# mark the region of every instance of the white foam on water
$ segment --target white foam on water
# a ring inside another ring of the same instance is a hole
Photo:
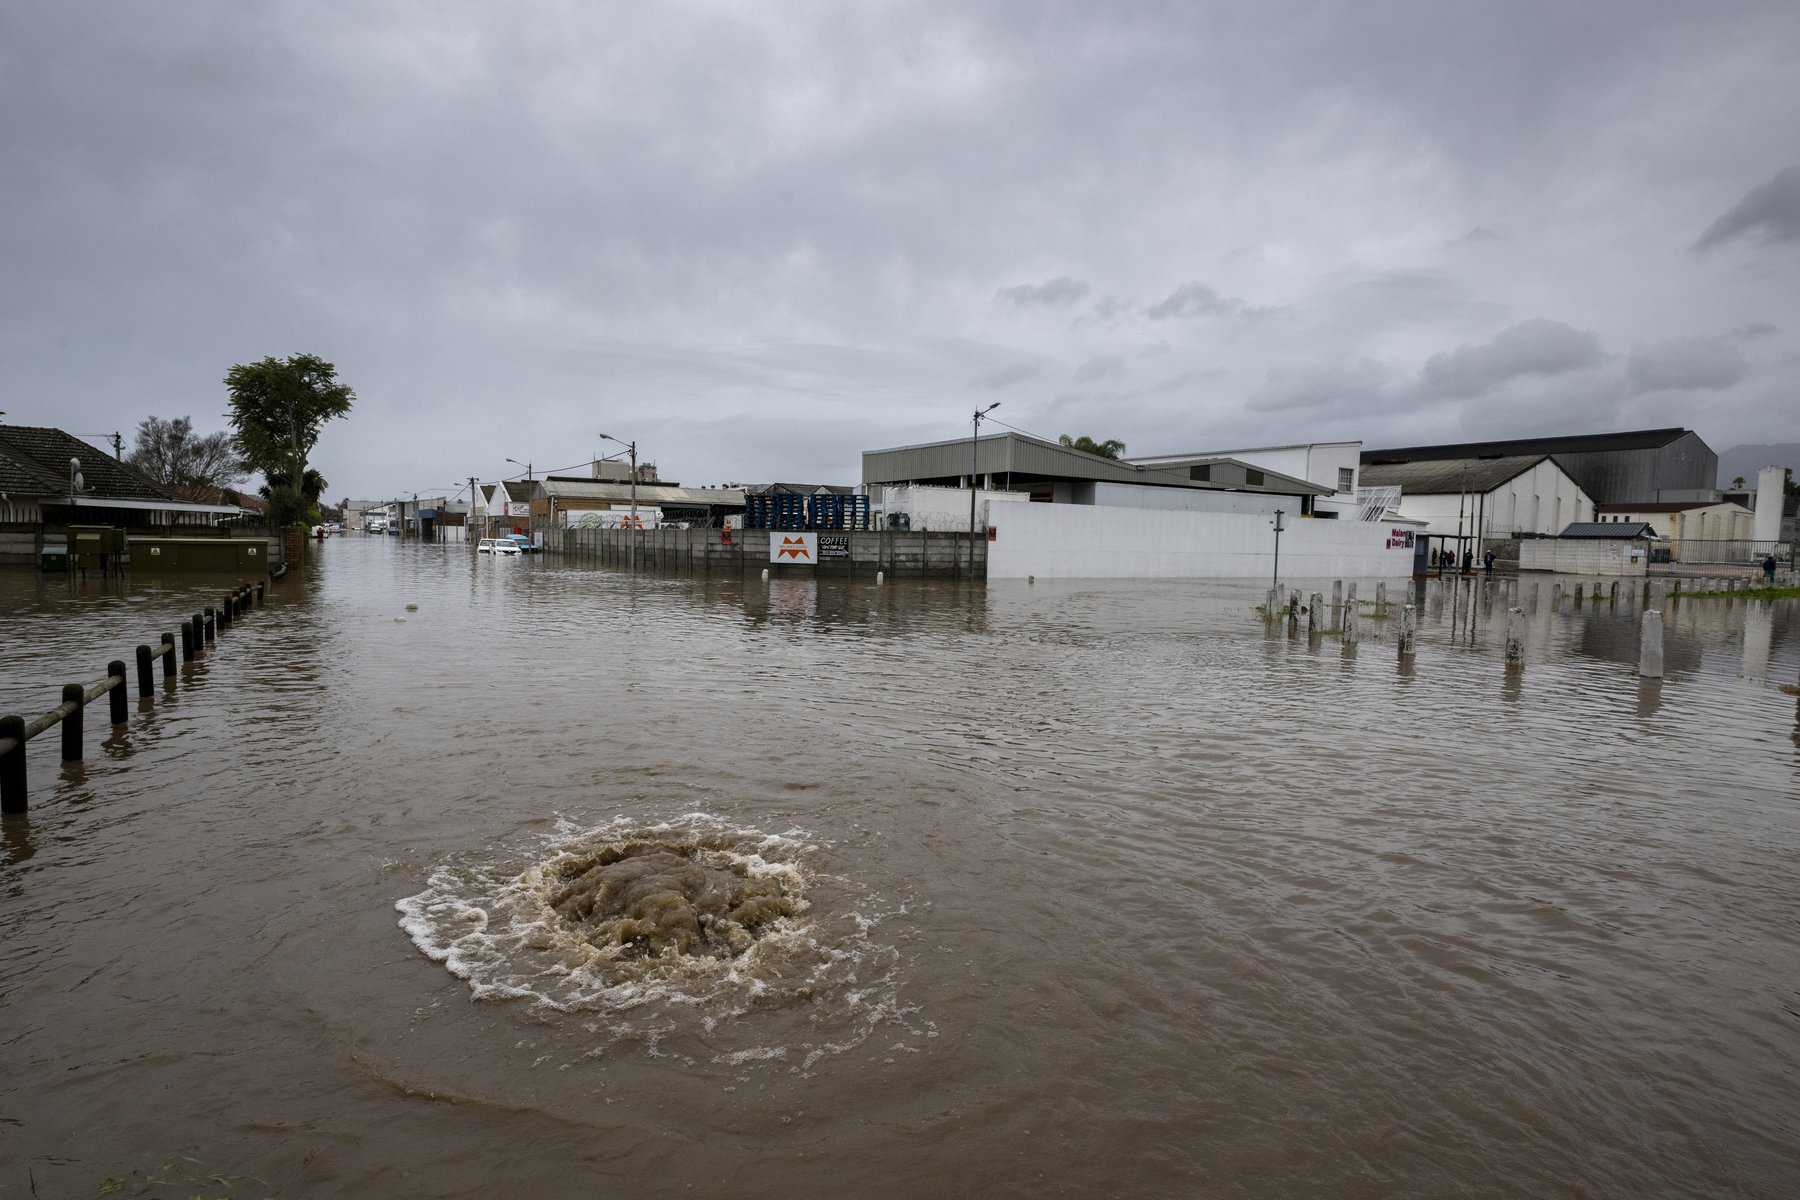
[[[472,1001],[519,1001],[548,1014],[601,1013],[606,1023],[582,1022],[581,1028],[612,1043],[633,1042],[649,1057],[696,1060],[671,1049],[668,1039],[689,1031],[706,1039],[703,1057],[733,1067],[800,1059],[799,1072],[862,1044],[881,1026],[897,1028],[903,1037],[929,1037],[936,1031],[898,1000],[900,952],[869,937],[882,918],[877,898],[845,876],[816,869],[830,847],[798,827],[775,833],[737,827],[705,811],[692,813],[649,823],[622,816],[596,827],[583,827],[559,816],[548,833],[499,863],[465,855],[433,867],[422,891],[396,901],[400,926],[422,953],[468,984]],[[590,930],[557,911],[549,900],[561,882],[558,865],[609,844],[661,839],[687,846],[695,862],[778,883],[795,910],[761,928],[754,942],[735,955],[642,953],[582,936]],[[794,1046],[769,1045],[758,1013],[799,1013],[821,1036]],[[825,881],[838,911],[816,911],[812,890]],[[739,1036],[751,1044],[718,1048]],[[837,905],[839,894],[857,901]]]

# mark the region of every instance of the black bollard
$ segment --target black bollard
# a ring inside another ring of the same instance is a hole
[[[62,761],[80,761],[83,756],[83,708],[85,701],[85,690],[80,683],[66,684],[63,690],[63,704],[73,704],[72,710],[62,721]]]
[[[195,612],[190,619],[192,629],[195,657],[199,657],[203,649],[204,643],[204,620],[201,612]]]
[[[108,678],[117,680],[109,689],[109,713],[111,724],[115,726],[127,724],[129,719],[126,694],[128,675],[125,663],[121,660],[113,660],[107,664]]]
[[[26,786],[25,721],[20,715],[0,716],[0,742],[10,743],[9,747],[0,751],[0,813],[11,815],[25,813],[27,809]]]
[[[204,639],[206,644],[213,644],[216,640],[216,614],[214,608],[208,607],[205,611]]]
[[[190,621],[185,620],[180,624],[181,644],[181,655],[183,663],[191,661],[194,655],[193,629]]]
[[[164,632],[160,637],[161,645],[160,655],[163,661],[163,674],[165,679],[172,679],[176,673],[176,652],[173,634]]]
[[[138,692],[139,697],[151,697],[154,693],[152,670],[152,653],[149,646],[140,644],[135,651],[137,668]]]
[[[222,597],[219,605],[216,610],[215,618],[217,627],[222,631],[231,625],[231,601],[229,593]]]
[[[255,586],[255,603],[258,608],[265,606],[265,583],[258,581]]]

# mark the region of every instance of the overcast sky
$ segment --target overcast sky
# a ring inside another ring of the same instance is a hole
[[[1134,455],[1355,436],[1372,445],[1666,425],[1693,426],[1715,447],[1800,438],[1800,3],[1624,2],[1345,4],[556,4],[108,3],[14,0],[0,8],[0,352],[5,420],[105,433],[153,413],[223,427],[223,373],[234,362],[305,351],[333,360],[360,399],[315,455],[334,498],[438,490],[455,481],[584,462],[605,432],[628,438],[679,481],[859,480],[861,450],[965,434],[975,405],[1028,432],[1124,438]]]

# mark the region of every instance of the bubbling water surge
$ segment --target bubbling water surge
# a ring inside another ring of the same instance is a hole
[[[566,828],[523,852],[522,866],[455,860],[432,870],[425,890],[396,902],[400,924],[421,951],[467,982],[475,1000],[520,1000],[552,1013],[607,1013],[614,1039],[635,1037],[654,1052],[684,1020],[705,1040],[707,1054],[732,1063],[785,1057],[785,1050],[761,1045],[763,1038],[801,1033],[795,1057],[809,1067],[821,1057],[861,1043],[878,1024],[893,1023],[920,1033],[897,997],[898,952],[869,936],[882,919],[878,899],[848,880],[816,869],[821,849],[800,829],[777,834],[735,827],[698,812],[656,825],[621,820],[590,830]],[[758,1041],[751,1049],[729,1049],[733,1029]],[[754,1013],[769,1018],[763,1026],[738,1020]]]

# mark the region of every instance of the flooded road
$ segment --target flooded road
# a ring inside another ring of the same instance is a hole
[[[1365,620],[1358,648],[1268,630],[1251,613],[1261,587],[1188,583],[1018,584],[658,578],[373,538],[328,541],[305,581],[285,583],[116,737],[90,717],[86,764],[62,768],[53,736],[32,743],[30,818],[5,822],[0,902],[0,1197],[123,1194],[213,1195],[510,1196],[1793,1196],[1800,1180],[1800,751],[1791,684],[1800,672],[1800,608],[1684,600],[1671,611],[1665,681],[1635,678],[1637,598],[1552,612],[1547,579],[1519,585],[1531,625],[1524,674],[1503,672],[1499,594],[1432,586],[1423,598],[1416,663],[1400,668],[1384,622]],[[35,713],[222,591],[138,579],[127,594],[0,575],[0,711]]]

